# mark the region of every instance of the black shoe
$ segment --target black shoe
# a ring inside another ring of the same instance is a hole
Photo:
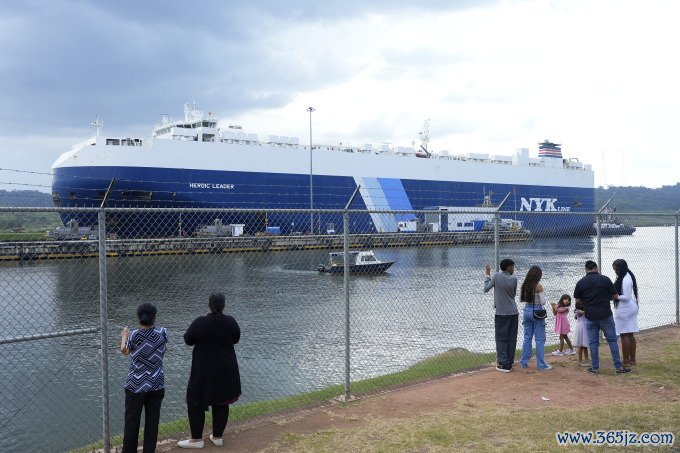
[[[621,367],[623,368],[616,369],[615,373],[618,374],[623,374],[631,372],[631,369],[629,368],[625,368]]]
[[[508,371],[508,372],[512,370],[512,368],[513,364],[507,364],[502,367],[502,368]]]
[[[599,374],[599,370],[591,367],[592,368],[588,368],[587,371],[589,373],[595,375]],[[618,370],[617,371],[618,373]]]
[[[511,367],[504,366],[498,365],[496,368],[497,371],[505,372],[507,373],[511,371]]]

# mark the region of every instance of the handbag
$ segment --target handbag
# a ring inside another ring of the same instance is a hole
[[[544,319],[548,317],[548,312],[540,307],[537,311],[536,309],[536,305],[535,304],[531,304],[531,308],[533,309],[534,313],[534,319]]]

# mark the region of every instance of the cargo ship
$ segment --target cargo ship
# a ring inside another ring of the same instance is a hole
[[[254,234],[271,226],[279,226],[282,234],[342,232],[341,213],[262,212],[244,210],[301,209],[342,209],[358,186],[360,191],[351,208],[359,210],[407,211],[436,207],[470,207],[497,203],[510,194],[501,210],[517,212],[512,215],[535,234],[581,234],[592,229],[592,216],[529,216],[522,212],[592,212],[594,208],[594,176],[591,166],[562,156],[561,145],[547,140],[539,144],[537,157],[530,157],[528,148],[519,148],[513,155],[465,154],[430,150],[427,122],[420,135],[420,147],[388,145],[304,144],[296,137],[249,134],[240,126],[224,123],[211,114],[202,112],[193,104],[185,104],[184,117],[176,120],[165,115],[149,137],[103,133],[100,122],[95,120],[96,135],[75,145],[53,163],[52,198],[56,207],[99,206],[114,180],[107,202],[108,207],[241,209],[231,214],[204,212],[193,214],[176,212],[112,213],[107,218],[108,228],[122,237],[188,235],[217,220],[226,224],[244,225],[244,234]],[[413,214],[377,213],[355,214],[350,225],[352,232],[396,232],[400,221],[413,220]],[[96,215],[64,213],[61,217],[65,224],[74,219],[83,227],[96,223]]]

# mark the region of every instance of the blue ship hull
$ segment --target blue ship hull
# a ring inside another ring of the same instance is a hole
[[[108,200],[108,207],[256,209],[310,209],[309,175],[137,167],[98,167],[62,167],[54,169],[53,194],[55,205],[65,207],[99,206],[112,179],[117,180]],[[370,198],[370,209],[393,210],[420,210],[433,206],[470,207],[479,206],[485,194],[493,193],[491,202],[499,203],[507,193],[511,194],[504,207],[504,211],[549,210],[587,213],[594,210],[594,188],[585,188],[414,180],[406,179],[370,178],[371,184],[354,202],[351,209],[368,210],[366,200]],[[164,213],[110,213],[107,219],[107,229],[123,237],[171,236],[192,233],[203,225],[212,224],[217,215],[225,223],[243,223],[248,234],[264,231],[267,226],[279,226],[283,234],[299,231],[310,231],[310,213],[232,213],[227,217],[209,212],[201,214],[168,212]],[[592,227],[592,216],[527,215],[519,213],[504,216],[519,220],[534,234],[568,235],[587,234]],[[313,175],[314,209],[343,209],[358,184],[352,176]],[[381,226],[369,214],[352,214],[350,232],[357,233],[376,232]],[[327,223],[332,223],[336,233],[342,233],[342,214],[316,213],[314,217],[314,232],[325,232]],[[77,219],[82,226],[96,225],[96,215],[64,213],[61,220]],[[392,221],[411,220],[414,214],[396,214]]]

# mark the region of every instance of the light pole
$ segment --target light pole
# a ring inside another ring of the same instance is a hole
[[[312,112],[316,110],[311,106],[306,109],[309,113],[309,135],[310,145],[309,149],[310,167],[310,234],[313,234],[314,213],[313,212],[313,171],[312,148],[313,148],[312,141]]]

